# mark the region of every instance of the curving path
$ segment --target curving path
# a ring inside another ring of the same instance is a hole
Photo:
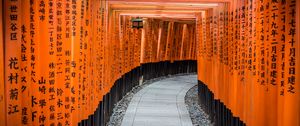
[[[189,113],[186,107],[184,100],[185,95],[188,90],[197,84],[197,75],[187,75],[185,76],[177,76],[158,81],[144,88],[134,95],[128,107],[125,115],[122,122],[122,126],[192,126],[192,122],[190,118]]]

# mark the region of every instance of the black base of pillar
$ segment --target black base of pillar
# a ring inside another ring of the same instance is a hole
[[[210,118],[216,126],[245,126],[245,123],[238,118],[239,117],[234,117],[233,114],[230,109],[226,107],[226,105],[218,99],[214,99],[214,95],[212,91],[201,81],[198,80],[198,96],[199,100],[198,102],[199,104],[210,117]]]

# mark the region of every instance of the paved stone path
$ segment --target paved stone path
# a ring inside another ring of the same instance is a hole
[[[186,76],[177,76],[172,78],[168,78],[154,83],[146,87],[135,94],[130,103],[122,122],[122,126],[192,126],[192,122],[184,100],[185,95],[188,90],[197,84],[197,75],[188,75]]]

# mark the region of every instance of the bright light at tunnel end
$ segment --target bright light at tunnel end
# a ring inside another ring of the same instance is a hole
[[[129,4],[127,5],[134,4],[140,4],[155,5],[169,5],[184,6],[202,7],[216,7],[220,4],[216,3],[199,3],[201,2],[197,3],[187,2],[188,3],[178,2],[162,2],[164,1],[160,2],[145,2],[147,1],[143,2],[132,2],[124,0],[125,1],[115,0],[108,0],[111,2],[118,2],[118,4]]]

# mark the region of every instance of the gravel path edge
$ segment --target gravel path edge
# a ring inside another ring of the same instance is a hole
[[[185,99],[186,106],[188,109],[192,122],[194,126],[213,126],[213,125],[209,119],[209,115],[206,113],[204,111],[200,106],[198,103],[198,85],[196,85],[190,89],[189,90],[186,94]]]

